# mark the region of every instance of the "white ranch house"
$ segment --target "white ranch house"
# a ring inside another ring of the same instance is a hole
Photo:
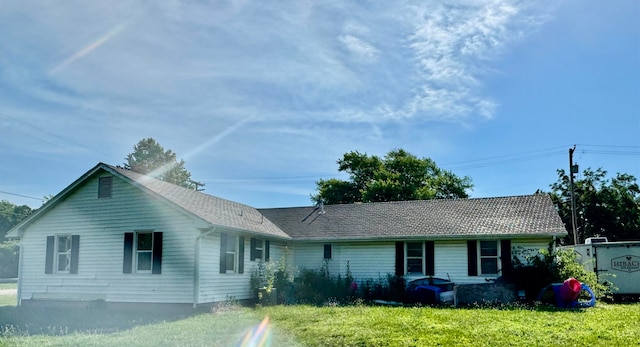
[[[99,163],[9,232],[8,237],[20,238],[18,303],[46,301],[104,301],[108,303],[151,303],[201,305],[224,301],[230,298],[242,300],[251,298],[250,277],[259,260],[276,261],[283,259],[292,271],[304,268],[320,268],[326,261],[332,274],[345,274],[347,262],[355,280],[377,279],[393,273],[408,278],[431,276],[447,278],[458,284],[487,282],[508,271],[512,256],[523,250],[534,251],[547,248],[554,238],[565,236],[567,232],[549,197],[544,195],[473,199],[417,201],[259,209],[167,183],[122,168]]]

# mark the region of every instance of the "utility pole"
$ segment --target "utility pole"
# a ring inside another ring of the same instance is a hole
[[[576,148],[576,144],[573,147],[569,149],[570,178],[571,200],[571,214],[572,224],[573,240],[575,245],[579,244],[578,243],[577,228],[576,207],[575,199],[574,178],[574,174],[578,172],[578,165],[573,165],[573,154]]]

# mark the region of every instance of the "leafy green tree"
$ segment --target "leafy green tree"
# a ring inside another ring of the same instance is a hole
[[[195,188],[195,184],[191,180],[191,173],[184,168],[184,160],[177,161],[175,153],[171,150],[166,150],[152,138],[145,138],[135,145],[133,153],[128,154],[124,166],[127,169],[140,173],[152,176],[161,180],[188,188]]]
[[[29,206],[25,205],[19,206],[13,204],[3,199],[0,203],[0,242],[4,241],[6,233],[13,227],[30,215],[34,211]]]
[[[338,159],[339,171],[349,173],[350,179],[346,181],[333,178],[316,182],[317,186],[317,194],[312,196],[313,201],[329,204],[338,204],[360,202],[398,201],[409,200],[420,200],[440,198],[468,198],[466,190],[472,188],[471,179],[467,177],[459,177],[451,172],[440,168],[429,158],[418,158],[402,149],[390,151],[382,158],[365,154],[355,151],[345,153],[342,159]]]
[[[0,203],[0,278],[12,278],[17,277],[18,268],[19,248],[16,241],[11,241],[5,240],[6,233],[12,228],[34,212],[28,205],[17,206],[3,199]]]
[[[577,231],[579,243],[589,237],[600,236],[605,236],[611,241],[640,240],[640,188],[633,175],[618,173],[612,180],[607,179],[607,172],[601,168],[594,171],[589,168],[583,171],[582,178],[574,180],[574,188],[576,203]],[[572,229],[571,220],[571,196],[570,177],[562,170],[558,170],[559,181],[551,185],[552,192],[551,196],[563,221],[570,233]],[[568,235],[566,243],[573,243],[573,235]]]

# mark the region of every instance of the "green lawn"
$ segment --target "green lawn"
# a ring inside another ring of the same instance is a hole
[[[640,304],[598,304],[596,308],[577,310],[558,310],[546,307],[530,308],[470,308],[466,309],[418,307],[413,308],[357,306],[337,307],[279,306],[252,309],[240,308],[214,313],[204,313],[187,317],[165,317],[156,314],[135,316],[115,313],[105,309],[91,310],[25,311],[21,308],[10,306],[0,307],[0,346],[106,346],[123,345],[156,346],[235,346],[245,333],[258,325],[264,317],[269,317],[270,337],[273,346],[420,346],[443,345],[474,346],[539,345],[550,346],[573,345],[606,346],[628,346],[640,344],[637,323],[640,319]]]
[[[4,306],[15,306],[17,301],[16,295],[0,295],[0,308],[2,308]],[[2,323],[2,319],[0,316],[0,323]]]
[[[628,346],[640,344],[640,336],[637,323],[640,319],[640,304],[620,305],[599,304],[596,308],[577,310],[559,310],[548,308],[529,309],[521,308],[498,309],[484,308],[461,309],[457,308],[418,308],[360,307],[320,308],[300,306],[295,308],[283,307],[273,307],[259,310],[260,314],[269,315],[276,326],[295,335],[301,343],[316,346],[408,346],[451,345],[474,346],[539,345]]]

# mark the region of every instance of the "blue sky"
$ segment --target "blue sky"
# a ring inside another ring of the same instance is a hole
[[[640,2],[634,0],[494,1],[177,1],[22,1],[9,1],[0,5],[0,200],[38,207],[43,196],[57,193],[99,162],[120,165],[139,140],[150,136],[185,160],[193,179],[205,182],[207,193],[258,207],[308,206],[318,178],[348,178],[337,170],[336,160],[352,150],[380,156],[400,147],[419,157],[431,157],[440,167],[473,179],[472,198],[530,194],[557,181],[556,169],[568,167],[568,150],[576,143],[575,160],[582,168],[591,167],[640,176]]]

